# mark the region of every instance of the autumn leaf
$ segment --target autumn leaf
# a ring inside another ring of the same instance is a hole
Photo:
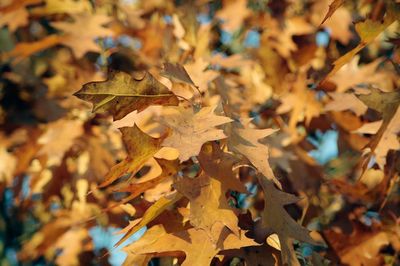
[[[375,155],[376,162],[382,170],[386,162],[386,156],[390,149],[396,150],[400,149],[400,144],[397,136],[400,131],[400,93],[397,91],[389,92],[385,93],[375,88],[371,88],[369,94],[358,95],[358,98],[370,108],[382,113],[383,121],[378,131],[367,147],[371,148],[371,152]]]
[[[351,93],[337,93],[336,92],[328,94],[334,99],[326,105],[325,108],[326,111],[337,111],[350,110],[352,111],[358,116],[362,115],[367,111],[368,107],[353,94]]]
[[[160,148],[160,144],[162,139],[155,139],[143,132],[135,125],[134,127],[125,127],[120,129],[128,154],[127,158],[111,168],[107,175],[105,176],[105,180],[98,187],[104,187],[109,185],[123,175],[127,173],[134,175],[145,164],[147,160],[154,156]]]
[[[108,29],[102,25],[109,23],[112,19],[107,16],[98,14],[92,15],[87,14],[85,15],[73,15],[74,23],[60,22],[53,22],[52,24],[55,28],[64,32],[64,35],[62,39],[61,43],[67,46],[71,47],[76,57],[80,58],[86,53],[90,51],[100,52],[101,50],[99,45],[95,43],[95,38],[113,36],[114,34],[112,30]]]
[[[250,14],[249,10],[247,7],[247,1],[243,0],[240,0],[236,1],[223,1],[224,4],[223,9],[219,10],[216,15],[218,18],[222,20],[224,30],[229,31],[233,31],[239,29],[243,22]]]
[[[276,178],[268,162],[269,154],[268,146],[258,141],[270,135],[276,131],[275,129],[256,129],[250,128],[250,123],[251,119],[241,119],[235,111],[233,111],[234,106],[232,105],[227,92],[229,88],[227,86],[225,82],[222,78],[217,78],[216,83],[217,87],[222,97],[224,106],[224,110],[226,114],[235,118],[235,121],[225,127],[225,131],[228,136],[228,149],[234,152],[242,155],[250,161],[256,169],[273,181],[280,187],[280,183]]]
[[[44,154],[48,156],[51,160],[53,164],[60,164],[65,152],[72,146],[74,139],[78,137],[83,133],[82,126],[82,122],[74,120],[59,120],[49,125],[48,130],[38,139],[38,143],[42,145],[42,146],[38,153],[40,155]]]
[[[14,58],[17,62],[25,58],[26,58],[35,53],[49,48],[61,43],[63,38],[62,36],[54,35],[49,35],[42,39],[34,42],[21,42],[17,44],[14,48],[14,49],[7,53],[6,54],[5,58]]]
[[[297,134],[296,127],[297,123],[304,120],[306,124],[310,123],[312,118],[318,116],[322,110],[322,106],[320,102],[317,101],[316,97],[315,92],[311,90],[306,87],[306,73],[302,72],[297,74],[295,81],[291,85],[292,89],[291,93],[282,96],[281,100],[282,102],[281,106],[278,107],[277,112],[281,114],[288,112],[291,112],[289,123],[289,128],[292,134],[295,135]]]
[[[132,244],[124,249],[129,254],[161,254],[171,252],[184,252],[186,256],[181,266],[197,266],[210,265],[213,258],[222,250],[236,249],[240,247],[257,245],[254,241],[246,237],[243,231],[241,231],[239,236],[234,235],[226,228],[220,225],[216,229],[220,236],[219,240],[217,245],[211,241],[205,231],[192,228],[185,231],[179,231],[169,235],[162,226],[158,225],[149,229],[140,241]]]
[[[22,26],[26,26],[29,22],[29,14],[26,7],[32,5],[39,4],[43,0],[20,0],[16,1],[12,1],[11,4],[4,6],[0,6],[0,29],[5,25],[7,25],[10,31],[14,32],[18,28]]]
[[[77,92],[74,95],[83,100],[88,101],[93,103],[93,112],[110,112],[113,116],[114,120],[119,120],[129,113],[135,110],[141,111],[151,105],[163,104],[164,105],[178,105],[178,98],[162,84],[155,79],[150,73],[146,72],[142,78],[135,78],[128,74],[123,72],[111,72],[108,79],[106,81],[96,82],[91,82],[86,84]]]
[[[203,92],[207,91],[209,83],[218,77],[218,72],[206,68],[210,64],[202,58],[200,58],[195,61],[196,62],[185,64],[185,69],[195,84],[198,85],[198,89],[202,92]]]
[[[278,130],[274,129],[253,129],[248,127],[244,127],[241,123],[237,122],[233,122],[230,131],[230,136],[228,140],[228,146],[231,151],[241,154],[251,162],[256,168],[259,171],[269,179],[274,181],[279,187],[281,186],[279,180],[275,176],[270,166],[268,161],[269,155],[269,150],[268,146],[258,141],[272,134]]]
[[[163,75],[173,80],[175,80],[191,85],[196,87],[196,86],[187,72],[183,66],[179,64],[177,64],[167,63],[169,62],[165,63],[164,62],[162,74]]]
[[[234,234],[238,235],[239,231],[238,224],[238,219],[234,212],[230,208],[225,197],[225,194],[222,189],[222,185],[220,180],[209,176],[203,173],[200,176],[193,178],[184,177],[174,182],[174,188],[190,200],[190,215],[189,217],[191,225],[197,229],[201,229],[205,231],[212,241],[216,243],[220,236],[214,232],[214,227],[217,223],[221,223],[231,230]]]
[[[182,195],[178,193],[174,193],[174,194],[162,197],[149,207],[143,215],[140,221],[126,232],[124,236],[115,244],[115,247],[117,247],[127,239],[142,228],[152,221],[169,207],[171,206],[180,199],[181,199]]]
[[[399,6],[395,4],[391,4],[388,9],[387,13],[383,21],[383,22],[368,19],[364,21],[356,23],[355,26],[356,31],[361,39],[359,44],[354,48],[338,59],[333,63],[334,67],[333,68],[321,83],[333,76],[336,73],[356,55],[360,51],[370,43],[382,32],[399,18],[400,14],[400,10]]]
[[[396,265],[400,251],[398,218],[400,158],[400,95],[399,91],[400,55],[399,39],[400,0],[350,1],[341,0],[285,1],[228,0],[214,1],[172,1],[0,0],[0,224],[1,261],[5,265],[40,263],[44,265],[146,265],[156,262],[161,265],[353,265]]]
[[[383,258],[378,255],[380,249],[390,244],[390,237],[391,233],[388,231],[374,229],[366,231],[355,221],[351,221],[353,231],[349,235],[339,228],[336,230],[329,229],[325,230],[324,234],[328,241],[333,247],[340,258],[341,262],[352,265],[379,265],[383,263]]]
[[[198,157],[199,162],[201,167],[207,175],[217,178],[222,184],[222,193],[226,193],[228,189],[235,191],[242,193],[248,193],[246,188],[236,175],[234,169],[233,170],[235,164],[239,163],[239,159],[231,154],[222,151],[215,143],[203,145],[201,152]]]
[[[378,59],[368,64],[363,65],[359,65],[360,56],[356,56],[345,65],[336,73],[328,80],[336,84],[336,92],[344,92],[349,89],[354,88],[361,84],[369,84],[377,86],[385,90],[391,90],[392,77],[386,72],[379,71],[379,65],[382,64],[382,60]]]
[[[214,127],[217,126],[228,123],[232,121],[230,118],[223,116],[218,116],[214,114],[216,106],[204,107],[196,112],[191,108],[187,108],[180,106],[176,107],[168,107],[164,109],[163,115],[159,118],[160,122],[170,128],[171,132],[169,136],[163,141],[162,146],[176,148],[179,152],[179,158],[181,162],[187,160],[192,156],[196,156],[199,154],[201,147],[205,142],[222,139],[226,138],[226,137],[222,130]]]
[[[262,225],[272,233],[276,233],[278,235],[281,248],[282,263],[290,265],[300,265],[297,259],[293,246],[292,239],[302,241],[313,244],[317,244],[309,235],[309,231],[294,221],[286,211],[284,206],[289,204],[296,203],[299,199],[293,195],[281,191],[275,188],[274,183],[259,175],[259,181],[264,193],[265,207],[262,216]]]
[[[329,9],[323,20],[322,19],[321,25],[334,14],[336,10],[344,4],[345,0],[333,0],[329,6]]]

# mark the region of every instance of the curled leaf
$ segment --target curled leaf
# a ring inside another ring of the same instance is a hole
[[[123,72],[111,72],[107,80],[99,82],[90,82],[86,84],[77,92],[74,95],[83,100],[93,103],[93,112],[110,112],[113,116],[114,120],[119,120],[129,113],[136,110],[141,111],[152,105],[178,105],[178,99],[168,88],[158,81],[147,71],[142,78],[135,78],[128,74]]]

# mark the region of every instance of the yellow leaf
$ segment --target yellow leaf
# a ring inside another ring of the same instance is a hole
[[[115,244],[115,247],[119,246],[122,243],[127,239],[156,218],[170,206],[182,198],[182,195],[178,193],[173,193],[175,194],[168,196],[170,197],[165,196],[161,198],[157,201],[150,207],[149,207],[143,215],[143,216],[140,222],[133,227]]]
[[[134,127],[125,127],[120,129],[128,154],[127,158],[111,168],[107,175],[105,177],[105,181],[100,184],[99,187],[104,187],[109,185],[123,175],[130,172],[133,176],[151,157],[156,154],[159,149],[161,139],[155,139],[151,137],[143,132],[135,125]]]
[[[322,83],[336,73],[356,55],[360,51],[370,43],[381,33],[394,22],[400,15],[400,8],[393,4],[388,7],[388,11],[382,24],[380,21],[375,21],[368,19],[364,21],[356,23],[355,28],[357,32],[361,39],[359,44],[353,49],[338,59],[333,63],[334,67],[321,83]]]
[[[325,23],[324,22],[334,14],[336,10],[344,4],[344,0],[333,0],[331,4],[329,5],[329,9],[322,22],[321,21],[321,25]]]

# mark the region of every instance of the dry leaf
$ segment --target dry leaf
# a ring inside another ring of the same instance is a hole
[[[160,144],[163,139],[155,139],[143,132],[135,125],[134,127],[127,127],[121,128],[122,137],[124,141],[128,154],[127,158],[110,169],[109,173],[105,176],[105,180],[98,187],[104,187],[109,185],[123,175],[127,173],[133,175],[151,158],[157,153],[160,148]]]
[[[317,243],[310,237],[308,230],[304,228],[291,218],[284,208],[285,205],[291,204],[297,202],[299,199],[293,195],[281,191],[275,188],[274,183],[268,180],[264,177],[260,175],[259,181],[263,189],[265,198],[265,204],[262,216],[262,225],[269,230],[269,231],[278,235],[280,243],[282,260],[284,264],[293,265],[300,265],[297,259],[296,254],[293,248],[292,239],[302,241],[313,244]]]
[[[155,79],[150,73],[146,72],[144,76],[140,78],[135,78],[124,72],[112,72],[106,81],[96,82],[91,82],[84,85],[81,90],[73,94],[82,99],[93,103],[93,111],[105,112],[106,111],[111,113],[116,121],[122,118],[126,115],[135,110],[141,111],[151,105],[163,104],[164,105],[177,105],[178,101],[177,97],[162,84]]]
[[[228,123],[232,121],[230,118],[223,116],[218,116],[214,114],[215,107],[203,107],[197,113],[191,108],[187,108],[180,106],[178,107],[170,107],[164,108],[163,115],[159,118],[162,123],[170,128],[171,132],[169,136],[163,141],[162,146],[168,147],[172,147],[178,150],[180,154],[179,158],[181,162],[187,160],[192,156],[197,156],[199,153],[203,144],[208,141],[223,139],[226,137],[222,130],[214,128],[217,126]]]
[[[193,228],[184,231],[176,232],[172,234],[168,234],[162,226],[154,226],[147,231],[140,241],[136,242],[125,248],[125,251],[129,254],[139,255],[140,254],[168,254],[168,252],[184,252],[186,256],[181,266],[198,266],[209,265],[214,257],[222,250],[236,249],[240,247],[257,245],[255,242],[245,236],[242,231],[238,237],[228,231],[229,230],[220,225],[216,229],[220,234],[220,238],[217,246],[211,241],[206,233],[202,230],[197,230]]]
[[[222,189],[221,181],[202,173],[200,176],[193,178],[184,177],[175,181],[173,187],[190,200],[190,217],[189,215],[190,222],[195,228],[204,230],[207,234],[212,242],[216,243],[219,239],[219,235],[215,234],[214,227],[218,224],[223,224],[232,231],[235,235],[239,235],[238,219],[235,213],[230,208],[225,197],[225,193]]]

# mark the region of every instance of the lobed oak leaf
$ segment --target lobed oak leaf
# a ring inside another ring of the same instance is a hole
[[[164,108],[164,113],[159,119],[161,123],[169,127],[171,131],[169,136],[162,142],[162,146],[176,148],[179,152],[179,158],[180,162],[188,160],[192,156],[197,156],[199,153],[203,144],[209,141],[217,140],[226,138],[226,137],[222,130],[215,128],[217,126],[231,122],[233,120],[224,116],[218,116],[214,114],[215,106],[203,107],[197,113],[191,108],[187,108],[180,106],[177,107],[170,107]]]
[[[281,250],[282,263],[290,266],[295,265],[300,265],[297,259],[292,243],[292,239],[294,239],[312,244],[317,244],[310,236],[308,230],[297,223],[286,211],[284,207],[286,205],[294,203],[300,200],[296,196],[286,193],[275,188],[274,184],[263,176],[259,176],[259,182],[263,189],[264,193],[265,206],[262,215],[262,226],[267,229],[270,233],[276,233],[279,239]]]
[[[371,87],[369,88],[369,92],[365,94],[360,94],[356,96],[366,105],[370,108],[382,113],[382,117],[385,123],[389,121],[393,116],[397,109],[400,104],[400,91],[384,92],[379,89]]]
[[[334,92],[328,94],[334,99],[325,106],[325,111],[339,111],[350,110],[352,111],[358,116],[362,115],[367,111],[368,107],[353,94],[351,93],[340,93]]]
[[[222,192],[225,193],[229,190],[236,191],[242,193],[248,193],[247,189],[241,181],[237,178],[235,173],[233,169],[234,165],[239,161],[235,156],[229,153],[223,152],[217,144],[212,143],[203,145],[202,149],[198,157],[199,162],[201,167],[207,175],[217,178],[222,184]]]
[[[111,17],[104,15],[97,14],[93,15],[85,14],[81,14],[79,15],[71,15],[74,19],[74,23],[62,22],[55,22],[51,23],[55,28],[64,32],[64,35],[61,43],[71,48],[73,51],[76,57],[80,58],[86,53],[90,51],[100,52],[101,50],[100,46],[95,42],[95,38],[102,37],[107,37],[115,35],[113,31],[101,25],[109,23],[112,19]]]
[[[293,41],[293,36],[300,35],[305,35],[313,33],[315,31],[315,27],[308,22],[304,17],[298,16],[294,16],[287,19],[283,25],[277,20],[273,18],[269,17],[266,21],[268,31],[264,31],[262,37],[264,40],[268,40],[268,44],[278,52],[283,58],[287,59],[291,57],[291,53],[298,50],[297,44]]]
[[[144,193],[176,174],[180,169],[179,161],[177,160],[170,161],[165,159],[155,158],[153,162],[158,165],[162,169],[160,174],[157,170],[154,174],[150,172],[138,179],[142,182],[137,182],[134,180],[128,183],[119,184],[115,186],[110,189],[114,192],[128,192],[132,194],[128,197],[131,199],[136,197],[143,193]],[[149,174],[150,178],[146,178]]]
[[[254,129],[245,127],[239,122],[234,122],[230,129],[226,129],[229,131],[228,148],[232,151],[241,154],[247,158],[256,168],[259,171],[269,179],[272,180],[280,187],[280,182],[276,178],[270,166],[268,161],[269,155],[269,150],[268,146],[258,141],[272,134],[278,130],[276,129]]]
[[[238,115],[232,109],[236,107],[232,105],[228,92],[228,88],[222,78],[217,78],[216,83],[217,87],[222,97],[224,106],[224,110],[229,116],[236,117],[236,121],[227,126],[225,130],[228,136],[228,148],[229,150],[243,155],[263,174],[273,181],[280,187],[280,183],[276,178],[268,162],[269,153],[268,146],[259,142],[259,140],[268,136],[277,130],[271,129],[254,129],[247,127],[251,119],[245,120],[238,118]]]
[[[88,101],[93,103],[93,111],[98,111],[102,112],[109,111],[113,116],[114,120],[119,120],[131,112],[136,110],[141,111],[152,105],[162,104],[165,105],[178,105],[178,98],[163,85],[154,78],[150,73],[146,72],[142,78],[135,78],[128,74],[123,72],[111,72],[108,79],[106,81],[94,82],[90,82],[83,85],[82,89],[75,93],[74,95],[83,100]]]
[[[132,255],[140,255],[151,254],[155,256],[170,255],[173,251],[177,257],[176,252],[183,252],[186,256],[181,266],[200,266],[211,265],[211,261],[220,251],[225,250],[236,249],[247,246],[254,246],[258,244],[245,236],[242,230],[238,236],[233,234],[226,228],[223,225],[219,224],[216,231],[220,237],[217,245],[211,241],[205,231],[192,228],[185,231],[180,231],[170,234],[169,235],[161,225],[154,226],[149,229],[140,240],[124,248],[124,249],[128,254],[128,258]]]
[[[190,200],[190,214],[189,219],[191,224],[197,229],[201,229],[205,231],[212,241],[216,243],[219,238],[219,234],[214,234],[215,227],[217,223],[221,223],[230,229],[233,233],[237,235],[239,234],[238,219],[235,213],[230,208],[225,197],[225,191],[223,191],[221,181],[204,173],[203,172],[200,176],[193,178],[184,177],[174,182],[174,188]]]
[[[30,5],[38,4],[42,2],[42,0],[15,0],[10,2],[10,4],[3,6],[5,5],[0,4],[0,28],[7,25],[9,30],[12,32],[16,31],[17,28],[28,25],[29,21],[29,14],[26,8]]]
[[[198,85],[198,88],[200,92],[206,92],[208,88],[208,84],[212,81],[217,78],[219,74],[216,71],[207,69],[207,68],[209,64],[207,61],[202,58],[197,58],[194,62],[187,64],[185,64],[185,68],[190,76],[194,83]]]
[[[378,70],[378,66],[382,63],[383,59],[378,59],[368,64],[363,65],[359,67],[359,56],[355,56],[352,60],[345,65],[336,73],[328,80],[336,84],[336,92],[344,92],[360,84],[369,84],[378,86],[384,88],[391,89],[392,80],[391,76],[387,73]]]
[[[306,72],[302,72],[297,75],[296,79],[291,86],[292,86],[292,92],[285,95],[281,98],[282,103],[277,109],[277,114],[282,114],[287,112],[291,112],[290,117],[289,124],[289,128],[292,134],[296,136],[297,132],[296,129],[297,123],[304,120],[307,125],[310,123],[312,118],[318,116],[322,110],[322,106],[320,102],[316,99],[315,91],[310,90],[306,86]]]
[[[177,160],[171,161],[163,159],[157,159],[153,160],[160,166],[162,172],[155,177],[148,180],[136,183],[134,179],[132,182],[126,183],[126,182],[113,186],[109,191],[116,192],[128,192],[129,195],[118,202],[109,206],[101,211],[104,213],[118,206],[121,206],[136,198],[142,194],[151,191],[152,189],[156,189],[159,184],[176,174],[180,169],[179,163]],[[166,193],[164,192],[162,196],[157,198],[158,205],[156,205],[150,209],[149,207],[149,212],[153,212],[152,210],[156,209],[163,205],[166,201],[162,199]],[[132,228],[128,228],[127,232]],[[144,196],[147,201],[148,199]],[[139,230],[140,228],[136,229]]]
[[[43,145],[39,151],[37,155],[47,155],[50,161],[49,164],[58,165],[60,164],[65,153],[65,152],[69,150],[73,143],[75,139],[83,134],[83,125],[82,121],[76,120],[71,120],[61,119],[48,125],[47,130],[38,140],[39,144]]]
[[[331,32],[332,39],[340,41],[342,44],[346,45],[350,42],[353,37],[353,32],[351,28],[352,22],[352,13],[348,9],[344,7],[339,7],[335,12],[324,24],[323,26]],[[316,12],[320,12],[316,6]],[[316,3],[318,6],[319,1]]]

